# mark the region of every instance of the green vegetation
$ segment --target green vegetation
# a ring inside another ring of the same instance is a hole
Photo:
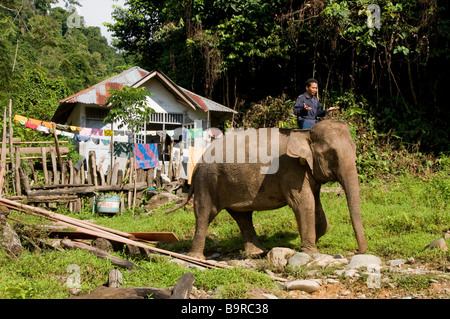
[[[363,219],[368,240],[368,253],[379,256],[384,260],[412,257],[439,269],[449,264],[449,253],[436,250],[423,250],[426,245],[438,237],[450,226],[449,201],[450,192],[449,169],[424,180],[406,175],[386,181],[380,180],[362,184],[361,191]],[[108,272],[115,266],[84,251],[58,251],[44,250],[38,253],[29,248],[18,260],[10,260],[0,251],[0,298],[61,298],[70,296],[69,289],[65,284],[71,273],[66,271],[71,263],[81,266],[82,291],[86,293],[107,282]],[[141,257],[130,258],[122,252],[115,252],[118,256],[129,259],[144,269],[131,272],[123,270],[124,286],[149,286],[165,288],[173,286],[182,274],[189,271],[196,276],[195,286],[199,289],[210,291],[220,288],[219,298],[246,298],[252,288],[263,287],[267,292],[276,288],[275,284],[265,273],[237,267],[231,270],[226,269],[202,271],[183,267],[170,262],[163,256],[155,256],[150,259]],[[189,251],[195,225],[195,219],[191,210],[179,210],[168,215],[163,212],[171,206],[167,205],[149,214],[134,214],[130,210],[121,215],[109,216],[93,215],[88,204],[82,213],[73,216],[83,219],[95,219],[98,224],[124,231],[173,231],[181,241],[176,243],[159,243],[157,247],[181,253]],[[322,202],[330,222],[330,230],[319,242],[318,247],[321,253],[347,255],[357,247],[344,195],[338,195],[334,192],[324,192],[322,196]],[[299,250],[301,244],[294,216],[290,208],[286,207],[276,210],[253,213],[255,228],[261,242],[268,248],[281,246]],[[238,227],[232,218],[224,211],[218,215],[209,228],[204,255],[209,256],[218,251],[225,256],[239,256],[243,248]],[[429,283],[429,276],[415,276],[411,278],[397,274],[391,281],[398,289],[420,290]],[[288,269],[285,273],[295,278],[305,278],[307,274],[303,269]],[[13,213],[17,218],[25,219],[21,213]],[[38,222],[28,217],[27,223]],[[323,273],[331,269],[321,269]]]
[[[56,109],[60,100],[99,82],[128,68],[124,59],[107,42],[106,38],[101,35],[100,28],[85,26],[82,19],[79,27],[68,28],[67,18],[72,14],[71,10],[58,7],[50,8],[54,0],[34,1],[9,0],[1,2],[0,11],[0,110],[8,106],[8,100],[12,98],[13,114],[21,114],[43,120],[49,120]],[[66,3],[74,3],[74,0],[67,0]]]

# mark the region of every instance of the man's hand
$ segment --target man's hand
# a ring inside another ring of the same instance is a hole
[[[303,105],[303,106],[306,111],[308,111],[312,109],[312,108],[307,106],[304,102]]]
[[[331,111],[340,109],[340,107],[331,107],[327,109],[327,111]]]

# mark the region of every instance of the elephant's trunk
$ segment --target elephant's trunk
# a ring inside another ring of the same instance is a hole
[[[342,174],[338,174],[339,181],[343,187],[346,194],[347,202],[352,222],[353,227],[358,245],[358,254],[364,254],[367,248],[367,244],[365,235],[361,216],[360,199],[360,195],[358,182],[358,178],[356,169],[356,165],[353,164],[351,168],[349,166]]]

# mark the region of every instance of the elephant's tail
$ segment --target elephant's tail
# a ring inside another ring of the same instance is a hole
[[[173,212],[185,206],[189,201],[193,195],[194,193],[194,184],[192,183],[190,187],[188,195],[185,201],[180,204],[174,208],[169,210],[164,213],[167,214],[168,214]]]

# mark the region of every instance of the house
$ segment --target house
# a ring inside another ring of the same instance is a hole
[[[106,98],[110,96],[108,89],[120,89],[124,86],[139,87],[144,87],[153,94],[147,98],[147,106],[155,110],[150,120],[135,136],[136,143],[158,145],[159,160],[165,162],[164,152],[166,151],[162,144],[168,134],[175,140],[174,150],[180,154],[180,149],[183,149],[183,166],[181,170],[181,177],[187,178],[187,165],[189,158],[189,146],[186,140],[182,140],[182,133],[184,129],[193,129],[202,128],[204,132],[215,127],[231,117],[235,111],[222,105],[179,86],[159,70],[148,71],[136,66],[64,99],[60,101],[59,105],[52,118],[52,122],[88,129],[90,138],[82,139],[83,135],[74,141],[78,146],[79,153],[87,158],[90,150],[95,151],[98,163],[103,159],[103,169],[106,173],[108,166],[119,162],[121,170],[125,168],[126,162],[130,155],[132,138],[129,134],[126,127],[118,129],[119,123],[111,123],[105,124],[103,120],[109,112]],[[111,135],[105,136],[106,132],[115,132]],[[206,133],[202,136],[207,139]]]

